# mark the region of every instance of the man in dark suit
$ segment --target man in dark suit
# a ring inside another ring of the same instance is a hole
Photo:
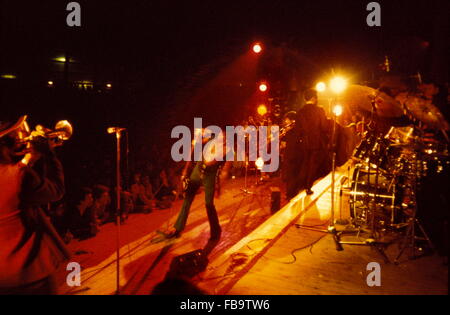
[[[306,103],[297,113],[295,121],[295,127],[288,133],[286,141],[286,165],[285,163],[287,190],[287,198],[290,199],[296,196],[300,190],[305,189],[308,195],[313,194],[312,187],[314,181],[325,174],[328,170],[329,152],[329,137],[332,125],[330,120],[327,119],[325,112],[322,108],[317,106],[317,92],[312,89],[305,91],[304,96]]]

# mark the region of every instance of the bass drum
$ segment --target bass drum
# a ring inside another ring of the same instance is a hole
[[[379,172],[377,177],[376,170],[371,169],[370,172],[364,165],[357,165],[354,170],[352,180],[350,194],[350,213],[355,224],[362,227],[371,227],[373,215],[375,219],[374,223],[375,227],[382,227],[393,226],[398,223],[400,219],[401,197],[399,193],[395,178]]]

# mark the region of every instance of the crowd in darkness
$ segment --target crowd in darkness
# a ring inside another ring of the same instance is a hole
[[[132,175],[124,174],[122,181],[119,213],[117,209],[115,179],[111,173],[105,170],[104,179],[96,179],[100,182],[91,186],[85,186],[81,185],[73,186],[67,191],[66,197],[62,200],[49,206],[48,213],[57,231],[67,244],[74,239],[84,240],[96,236],[104,224],[111,222],[116,222],[117,214],[119,214],[121,224],[125,223],[129,216],[135,213],[149,214],[156,210],[162,210],[170,208],[173,202],[178,196],[177,192],[179,176],[178,164],[173,163],[157,166],[151,162],[138,163]]]

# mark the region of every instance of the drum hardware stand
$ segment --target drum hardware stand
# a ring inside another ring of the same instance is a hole
[[[403,244],[399,253],[394,262],[395,264],[399,264],[399,260],[408,246],[409,245],[412,249],[413,253],[410,259],[416,259],[419,255],[416,255],[416,241],[426,241],[430,247],[433,251],[434,247],[431,241],[420,222],[416,216],[416,210],[414,210],[413,217],[409,219],[407,230],[405,235]],[[416,227],[418,227],[424,237],[417,237]]]
[[[371,238],[375,239],[375,222],[376,214],[378,209],[379,189],[379,175],[380,171],[379,166],[379,161],[376,161],[375,168],[375,190],[373,198],[374,206],[371,212]],[[368,182],[370,183],[371,164],[369,160],[369,165]],[[374,152],[375,157],[379,157],[379,153],[378,155],[377,152]],[[381,139],[377,138],[376,142],[381,141],[379,140]]]
[[[318,229],[304,226],[299,224],[299,227],[306,229],[326,233],[330,233],[333,237],[336,246],[336,250],[339,251],[343,250],[342,244],[340,238],[340,233],[336,230],[335,223],[335,178],[336,156],[336,123],[337,115],[331,110],[333,114],[333,125],[331,141],[332,155],[332,161],[331,184],[331,214],[329,224],[326,230],[322,229]],[[331,107],[331,101],[330,103],[330,109]]]
[[[372,229],[365,230],[360,226],[357,227],[354,225],[357,229],[355,230],[344,230],[337,233],[336,237],[339,243],[339,245],[342,249],[342,245],[370,246],[376,249],[383,258],[386,264],[390,263],[390,261],[386,254],[384,250],[390,243],[388,243],[377,240]],[[369,237],[361,241],[349,241],[341,240],[341,236],[347,235],[351,235],[356,233],[356,236],[359,240],[361,232],[369,233]]]
[[[356,230],[344,230],[338,233],[338,238],[346,234],[350,235],[356,233],[356,236],[359,240],[361,232],[369,233],[369,237],[361,241],[347,241],[339,240],[339,243],[343,245],[369,246],[371,246],[376,249],[378,253],[382,256],[386,264],[391,263],[385,252],[385,248],[391,243],[384,242],[377,240],[374,229],[374,225],[372,224],[371,228],[365,230],[359,225]],[[370,210],[375,213],[376,206],[375,204],[375,209]],[[372,214],[372,219],[374,217]]]
[[[371,246],[376,249],[378,253],[382,256],[386,264],[387,264],[391,263],[385,252],[385,247],[390,244],[388,243],[376,241],[374,238],[369,238],[364,241],[359,242],[345,241],[340,241],[340,244],[348,245],[365,246]]]
[[[368,182],[370,185],[370,178],[373,155],[375,155],[376,160],[375,169],[375,189],[373,199],[374,205],[371,210],[371,221],[370,236],[364,241],[362,245],[367,245],[371,246],[376,249],[383,258],[386,264],[391,263],[385,252],[386,247],[389,243],[378,241],[375,232],[375,220],[379,202],[379,183],[380,165],[379,157],[381,153],[375,150],[369,160],[368,178]],[[375,98],[371,99],[372,105],[372,117],[376,115],[376,111]],[[380,139],[379,134],[377,139],[376,137],[376,145],[379,146]],[[377,134],[377,129],[375,126],[375,131]],[[356,245],[361,245],[359,244],[353,244]],[[380,150],[380,148],[377,149]]]
[[[375,225],[376,211],[378,206],[379,184],[379,166],[377,162],[376,166],[375,183],[375,191],[373,195],[374,205],[371,210],[370,234],[369,238],[368,238],[363,241],[344,241],[340,239],[342,234],[352,234],[357,233],[358,239],[362,230],[360,225],[357,231],[342,231],[336,234],[336,238],[339,245],[342,249],[342,245],[370,246],[376,249],[383,258],[386,264],[391,263],[385,252],[385,248],[389,243],[378,241],[375,232]],[[367,177],[368,185],[370,185],[370,181],[372,168],[373,155],[376,156],[376,152],[369,152],[368,171]],[[373,97],[372,102],[372,120],[373,122],[373,117],[376,113],[375,99]],[[376,127],[375,130],[376,133]],[[369,194],[370,197],[370,191]]]
[[[403,244],[397,257],[395,258],[394,263],[398,265],[399,264],[399,260],[408,246],[409,245],[412,250],[412,254],[411,259],[415,259],[419,256],[416,255],[416,241],[426,241],[430,249],[434,251],[434,247],[431,241],[422,225],[417,217],[417,203],[416,196],[418,181],[418,171],[416,168],[415,173],[415,188],[411,190],[414,197],[413,203],[414,205],[412,215],[412,217],[408,219],[407,228],[403,241]],[[416,225],[423,236],[421,237],[417,237],[417,232]],[[417,167],[417,156],[414,163],[414,165]],[[422,172],[422,170],[419,171]]]

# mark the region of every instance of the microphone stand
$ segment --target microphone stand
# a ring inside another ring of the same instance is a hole
[[[331,211],[330,224],[328,227],[328,232],[332,234],[335,242],[337,251],[341,251],[343,250],[340,239],[335,226],[335,179],[336,157],[336,125],[337,115],[332,110],[333,116],[333,124],[331,144],[332,148],[332,165],[331,188]]]
[[[114,128],[113,132],[116,136],[116,224],[117,228],[116,239],[116,295],[120,295],[120,229],[121,217],[120,213],[121,191],[121,171],[120,167],[121,159],[121,132],[125,129],[118,128]]]

